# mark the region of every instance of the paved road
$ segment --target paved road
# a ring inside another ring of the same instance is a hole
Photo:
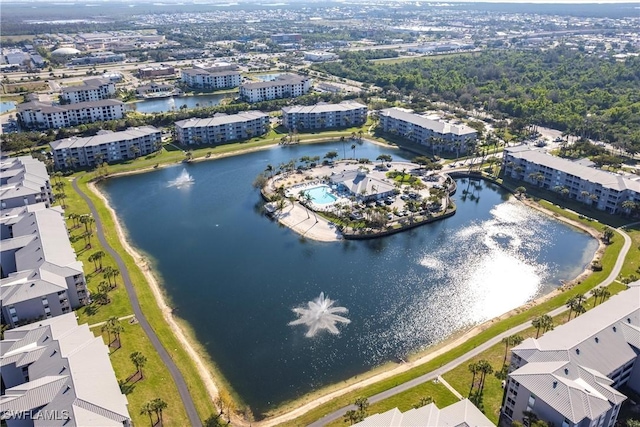
[[[487,341],[470,351],[435,370],[402,384],[372,396],[368,399],[370,403],[375,403],[401,393],[426,382],[431,381],[462,364],[493,346],[501,342],[503,338],[516,334],[532,326],[530,320],[502,333]],[[619,274],[632,243],[631,238],[621,229],[615,230],[623,237],[625,241],[617,260],[609,276],[597,286],[602,287],[607,286],[613,282]],[[333,412],[308,426],[311,427],[320,427],[342,418],[347,411],[356,409],[355,405],[349,405]],[[566,311],[568,307],[562,306],[548,313],[550,316],[554,317]]]
[[[92,215],[95,220],[98,238],[100,242],[105,249],[115,260],[120,271],[136,318],[148,337],[165,366],[167,367],[177,387],[182,401],[189,418],[189,424],[195,427],[202,426],[202,422],[198,414],[184,379],[181,373],[167,351],[160,342],[155,332],[147,320],[141,309],[137,295],[131,281],[129,273],[124,262],[120,256],[108,243],[105,237],[100,217],[93,203],[89,197],[79,189],[76,179],[72,183],[74,190],[82,197],[89,207]],[[139,408],[132,408],[136,412]]]

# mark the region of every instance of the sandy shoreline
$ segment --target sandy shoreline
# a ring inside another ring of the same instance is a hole
[[[206,363],[201,357],[195,349],[185,333],[174,318],[172,314],[172,309],[167,305],[166,300],[154,275],[147,261],[128,241],[121,225],[118,217],[105,196],[96,186],[93,182],[88,182],[88,188],[101,199],[111,215],[117,231],[118,238],[128,254],[132,256],[136,264],[140,269],[148,283],[152,291],[156,301],[163,314],[165,320],[178,340],[183,346],[195,364],[205,385],[212,403],[219,395],[219,389]]]
[[[578,281],[581,281],[592,272],[588,267],[583,273],[563,286],[539,298],[500,316],[478,325],[454,338],[449,342],[445,341],[413,357],[417,358],[360,381],[339,388],[283,414],[274,416],[253,424],[266,427],[292,420],[317,407],[335,398],[419,366],[462,344],[497,322],[553,298]],[[128,242],[118,217],[106,198],[91,181],[88,186],[103,202],[109,211],[115,223],[118,237],[126,251],[133,257],[149,284],[165,319],[194,362],[204,382],[212,403],[219,394],[219,389],[205,361],[195,349],[185,333],[171,314],[171,309],[167,304],[159,284],[144,257]],[[277,219],[303,236],[325,242],[338,240],[335,229],[330,228],[326,219],[319,217],[315,218],[311,211],[308,218],[304,207],[295,204]],[[597,231],[580,223],[558,215],[531,201],[520,199],[523,203],[551,217],[585,231],[598,240],[599,246],[594,255],[594,259],[600,259],[605,247]],[[193,160],[193,162],[211,160],[274,148],[277,143],[263,146],[234,151]],[[142,173],[158,169],[153,167],[132,171],[116,173],[108,177],[114,177]],[[366,141],[389,148],[398,148],[368,139]],[[249,425],[243,420],[235,418],[234,423],[240,425]],[[331,140],[322,139],[315,141],[304,141],[311,143]],[[177,163],[170,163],[158,167],[167,167]],[[297,401],[302,401],[306,397],[302,397]],[[316,226],[322,222],[322,227]]]

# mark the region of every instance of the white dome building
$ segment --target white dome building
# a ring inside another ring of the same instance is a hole
[[[63,47],[55,50],[51,52],[52,55],[57,56],[68,56],[80,54],[81,52],[77,49],[69,47]]]

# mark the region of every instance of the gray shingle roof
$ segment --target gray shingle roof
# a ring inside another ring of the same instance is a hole
[[[217,114],[210,118],[196,119],[196,118],[179,121],[174,124],[178,128],[193,128],[215,126],[226,124],[240,123],[266,117],[268,117],[268,115],[259,111],[254,111],[252,110],[230,115],[224,114]]]
[[[477,134],[476,130],[468,126],[461,124],[453,124],[449,122],[433,120],[417,114],[401,109],[395,107],[381,110],[380,115],[404,121],[433,131],[444,135],[448,134],[459,135],[468,135]]]
[[[300,114],[316,114],[325,112],[348,111],[356,110],[363,108],[367,108],[367,106],[355,101],[348,100],[335,104],[320,103],[310,106],[298,106],[300,105],[286,107],[282,108],[283,113],[293,114],[291,113]]]
[[[586,181],[602,185],[604,187],[614,189],[620,191],[626,189],[630,189],[640,193],[640,181],[634,181],[617,174],[586,166],[572,161],[548,154],[545,150],[533,149],[527,146],[505,148],[505,152],[517,159],[521,159],[559,171],[576,176]]]
[[[96,146],[109,143],[136,139],[155,134],[161,131],[152,126],[145,126],[143,127],[131,128],[118,132],[101,133],[90,137],[73,137],[54,141],[50,143],[52,149],[54,150],[72,148],[78,148],[92,146]]]

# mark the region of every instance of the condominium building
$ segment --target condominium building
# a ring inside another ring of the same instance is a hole
[[[110,98],[114,96],[116,91],[115,83],[108,79],[100,78],[92,78],[84,81],[82,85],[63,87],[62,90],[61,99],[69,103],[74,104],[90,101],[96,101]]]
[[[241,82],[241,77],[239,72],[234,70],[217,70],[216,68],[210,69],[193,67],[195,68],[181,70],[181,80],[190,87],[196,88],[217,89],[231,88],[239,86]]]
[[[50,143],[56,168],[62,169],[79,166],[90,166],[107,162],[115,162],[135,158],[142,155],[147,155],[160,149],[162,141],[162,135],[160,129],[150,126],[131,128],[118,132],[114,132],[106,130],[99,131],[97,135],[89,137],[75,137],[54,141]]]
[[[88,303],[89,296],[81,262],[77,260],[76,255],[70,243],[63,212],[60,208],[48,208],[42,203],[2,210],[0,218],[0,234],[2,238],[0,248],[0,303],[2,322],[12,327],[37,320],[61,315]]]
[[[54,105],[37,101],[24,103],[17,106],[17,116],[24,126],[30,128],[45,129],[67,127],[75,126],[81,124],[118,119],[124,118],[124,104],[120,101],[112,99],[104,99],[106,100],[82,102],[74,104],[62,105]]]
[[[282,123],[288,129],[316,129],[346,127],[365,124],[367,117],[367,106],[351,100],[347,100],[337,104],[331,104],[321,103],[311,106],[298,106],[284,107],[282,110]]]
[[[436,427],[456,426],[477,427],[493,427],[494,425],[482,412],[467,399],[465,399],[448,406],[442,409],[440,409],[433,403],[403,412],[395,408],[383,413],[372,415],[353,425],[360,427],[386,427],[409,426]]]
[[[475,144],[477,136],[477,130],[463,124],[458,124],[443,120],[437,120],[414,113],[410,110],[395,107],[381,110],[379,115],[380,123],[383,131],[399,135],[420,144],[426,145],[438,151],[464,152]]]
[[[509,421],[523,421],[531,413],[548,423],[560,427],[613,427],[625,396],[618,390],[625,385],[636,392],[640,392],[640,363],[637,358],[640,351],[640,281],[636,281],[626,290],[565,324],[546,333],[537,339],[529,338],[513,348],[501,415]]]
[[[550,155],[546,151],[522,145],[515,147],[509,147],[505,149],[503,157],[503,172],[506,176],[533,184],[539,187],[554,190],[568,189],[567,197],[571,198],[612,214],[625,211],[622,205],[627,200],[640,204],[640,180],[636,180],[617,174],[590,167],[577,162]]]
[[[308,93],[312,86],[312,80],[308,77],[292,74],[282,74],[275,79],[270,81],[246,83],[240,86],[240,97],[250,103],[282,98],[297,97]]]
[[[177,141],[184,145],[201,144],[215,144],[238,140],[242,140],[267,133],[269,125],[269,116],[259,111],[247,111],[232,115],[222,114],[217,114],[210,118],[200,119],[189,119],[176,122],[175,127],[176,137]]]
[[[79,326],[74,312],[58,317],[41,321],[6,331],[0,345],[0,375],[2,379],[3,391],[0,401],[2,424],[11,427],[66,426],[71,427],[94,426],[113,426],[128,427],[132,425],[126,396],[122,394],[109,357],[109,350],[100,337],[93,334],[86,323]]]
[[[43,163],[29,156],[23,156],[19,157],[9,158],[0,160],[0,209],[5,209],[40,203],[44,203],[46,207],[49,207],[53,201],[52,190],[49,176]]]

